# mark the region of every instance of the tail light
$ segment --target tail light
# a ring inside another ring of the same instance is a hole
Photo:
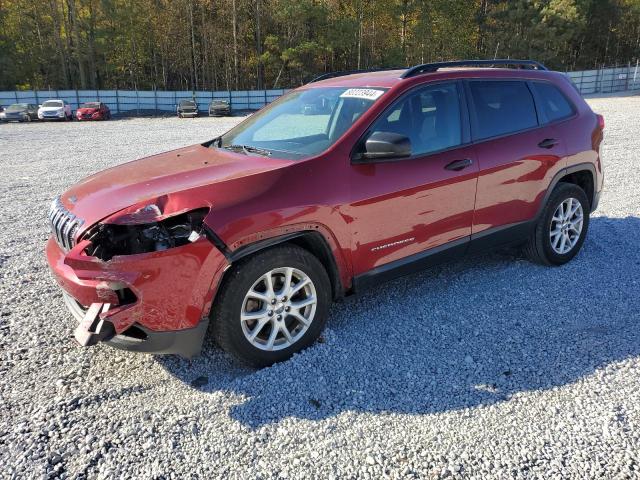
[[[604,130],[605,128],[605,121],[603,116],[599,114],[597,114],[598,123],[601,130]]]

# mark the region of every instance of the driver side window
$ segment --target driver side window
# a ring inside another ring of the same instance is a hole
[[[392,105],[372,127],[371,132],[389,132],[405,136],[411,141],[411,156],[427,154],[453,147],[462,144],[462,127],[460,111],[460,102],[456,83],[433,85],[418,89]]]

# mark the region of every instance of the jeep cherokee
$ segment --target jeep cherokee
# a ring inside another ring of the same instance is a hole
[[[405,69],[330,73],[290,92],[219,137],[208,142],[137,160],[90,176],[53,201],[49,216],[53,234],[46,247],[48,262],[70,309],[79,322],[74,335],[83,346],[100,342],[135,351],[178,354],[189,357],[198,353],[209,325],[218,344],[239,359],[257,367],[283,360],[314,342],[322,331],[331,301],[438,262],[503,245],[521,245],[532,260],[547,265],[561,265],[572,259],[582,246],[604,182],[599,152],[605,124],[601,116],[594,114],[567,78],[531,60],[437,62]]]

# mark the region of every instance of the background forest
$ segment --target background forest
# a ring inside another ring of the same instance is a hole
[[[507,57],[536,59],[557,70],[585,69],[603,65],[635,63],[640,55],[640,0],[216,0],[0,0],[0,90],[88,88],[215,90],[293,87],[324,71],[408,65],[445,59]]]

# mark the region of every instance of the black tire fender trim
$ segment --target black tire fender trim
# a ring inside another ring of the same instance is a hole
[[[231,262],[235,262],[247,256],[270,247],[286,242],[298,237],[305,235],[307,232],[303,231],[299,231],[265,239],[254,242],[241,247],[231,252],[229,259]]]
[[[248,244],[230,252],[227,258],[231,264],[241,259],[265,249],[288,242],[296,243],[300,246],[308,250],[317,257],[324,266],[330,279],[332,286],[332,297],[336,299],[344,295],[344,288],[341,281],[336,261],[329,245],[320,232],[312,230],[301,230],[261,240]],[[313,246],[314,248],[306,248],[307,245]]]
[[[552,179],[538,208],[535,219],[537,220],[540,216],[553,191],[562,178],[568,175],[582,171],[588,171],[591,173],[592,177],[594,191],[592,192],[593,198],[589,198],[589,192],[585,192],[590,202],[593,202],[597,194],[596,190],[597,186],[596,179],[597,178],[595,165],[588,162],[577,164],[566,167],[559,171]]]

